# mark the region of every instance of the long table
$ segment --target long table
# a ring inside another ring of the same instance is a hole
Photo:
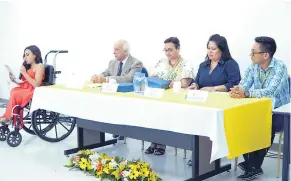
[[[173,93],[171,90],[167,90],[161,99],[138,96],[130,93],[126,94],[122,93],[106,93],[102,92],[98,89],[85,88],[80,90],[70,89],[63,86],[53,86],[49,87],[41,87],[35,89],[34,95],[30,111],[34,111],[38,109],[43,109],[77,117],[78,132],[78,147],[65,151],[65,155],[74,153],[81,149],[91,149],[116,143],[115,139],[105,141],[105,133],[112,133],[129,137],[168,145],[183,149],[192,150],[193,168],[192,178],[188,180],[202,180],[231,169],[231,165],[221,166],[219,159],[224,157],[233,158],[245,153],[270,146],[271,112],[271,99],[231,99],[228,94],[214,93],[210,93],[206,102],[202,103],[193,102],[185,100],[185,91],[178,94]]]
[[[290,120],[290,103],[273,110],[273,114],[282,115],[284,118],[284,139],[283,156],[283,160],[282,177],[282,181],[289,181],[290,179],[289,174],[291,153],[290,150],[290,125],[291,127]]]
[[[97,121],[88,120],[84,119],[77,119],[77,123],[78,147],[69,150],[65,150],[63,154],[67,155],[75,153],[80,150],[85,149],[92,149],[116,143],[116,139],[109,140],[105,141],[105,133],[109,133],[121,135],[132,138],[147,141],[162,143],[166,145],[189,150],[192,150],[193,169],[192,170],[192,178],[186,180],[188,181],[197,181],[204,180],[211,177],[230,170],[231,166],[230,164],[224,165],[226,166],[221,166],[220,159],[215,160],[213,163],[209,163],[209,159],[211,155],[211,141],[207,137],[184,134],[168,131],[139,127],[122,125],[110,124]]]

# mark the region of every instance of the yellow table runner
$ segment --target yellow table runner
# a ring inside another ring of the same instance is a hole
[[[70,90],[114,96],[120,96],[143,99],[150,99],[154,100],[174,103],[185,104],[207,107],[223,109],[224,111],[224,121],[225,131],[229,152],[228,160],[234,158],[246,153],[265,148],[270,146],[272,118],[272,103],[270,98],[263,98],[259,99],[255,98],[235,99],[231,98],[227,93],[222,93],[210,92],[206,102],[203,103],[199,102],[193,102],[185,100],[186,92],[184,89],[179,94],[173,93],[172,90],[165,90],[163,97],[159,99],[135,95],[134,93],[109,93],[101,92],[99,88],[88,88],[86,85],[82,90],[66,88],[64,85],[55,85],[47,87],[66,90]]]

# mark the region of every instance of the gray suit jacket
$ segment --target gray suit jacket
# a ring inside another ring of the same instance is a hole
[[[117,82],[118,83],[129,83],[133,82],[133,79],[135,72],[140,72],[143,66],[142,62],[138,60],[130,55],[129,56],[126,62],[123,66],[122,69],[121,76],[117,76],[118,71],[119,69],[120,61],[116,60],[111,60],[108,67],[102,74],[103,75],[106,77],[108,77],[109,76],[114,78]]]

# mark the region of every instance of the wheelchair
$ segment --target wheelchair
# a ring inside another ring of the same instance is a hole
[[[32,135],[36,135],[43,140],[50,142],[59,142],[63,140],[69,136],[75,128],[76,122],[76,118],[68,116],[54,112],[46,110],[37,110],[32,113],[29,112],[31,101],[25,106],[23,108],[19,105],[14,106],[12,110],[12,125],[4,125],[0,126],[0,141],[7,141],[7,144],[12,147],[16,147],[20,145],[22,141],[22,136],[20,133],[21,128],[26,132]],[[56,58],[58,54],[65,53],[69,52],[66,50],[50,50],[46,55],[44,60],[45,70],[45,77],[42,86],[49,86],[54,85],[57,75],[61,73],[61,71],[56,71]],[[47,59],[49,54],[55,54],[53,61],[53,65],[47,64]],[[9,126],[12,126],[13,131],[10,131]],[[65,130],[60,132],[60,127]],[[20,112],[23,111],[23,114]]]

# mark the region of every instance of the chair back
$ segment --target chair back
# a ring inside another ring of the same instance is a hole
[[[291,77],[289,75],[288,80],[289,85],[288,83],[289,86],[289,91],[290,97],[291,99],[291,87],[290,83],[291,79],[290,81]]]
[[[142,71],[140,72],[145,74],[145,77],[148,77],[149,76],[148,73],[147,69],[144,67],[140,70]]]
[[[45,77],[43,83],[44,86],[50,85],[54,85],[55,81],[54,71],[54,67],[51,65],[45,65]]]

